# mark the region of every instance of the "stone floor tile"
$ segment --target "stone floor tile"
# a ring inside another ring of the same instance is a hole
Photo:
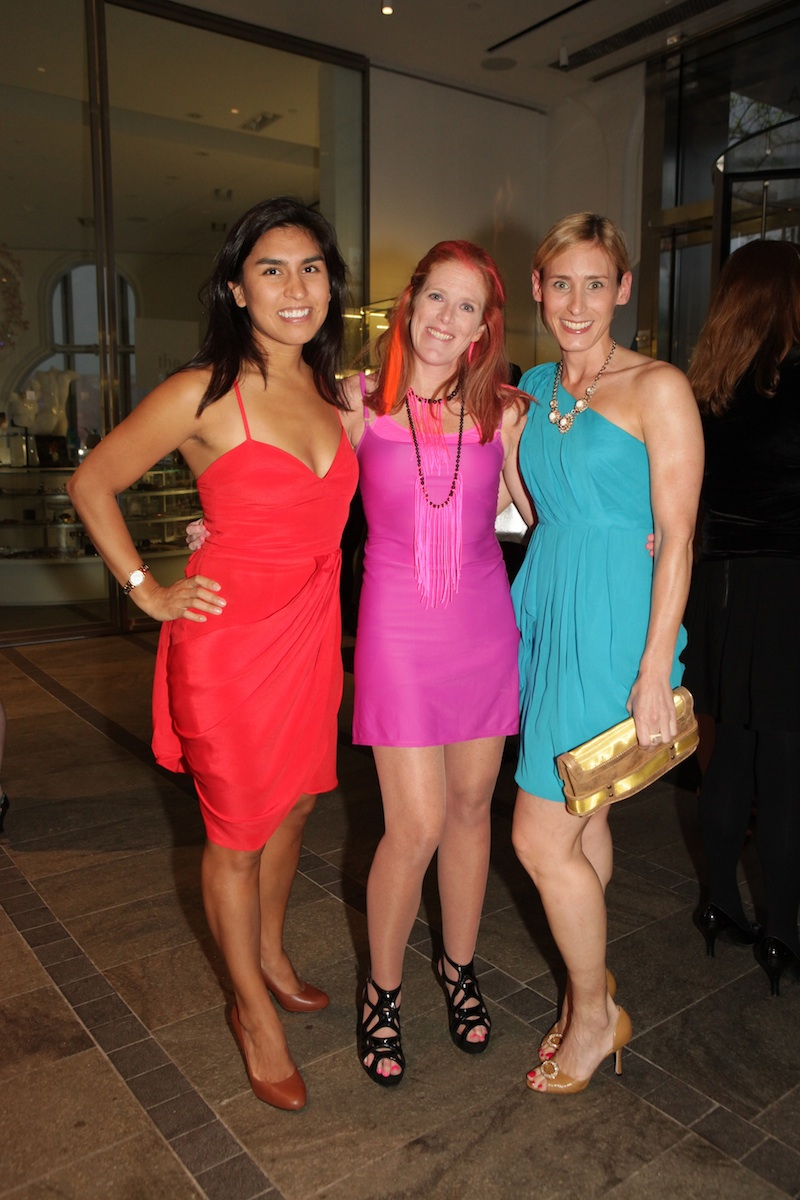
[[[123,1075],[130,1089],[146,1110],[192,1090],[191,1085],[181,1071],[172,1063],[166,1064],[133,1076]]]
[[[790,1090],[780,1099],[755,1118],[754,1123],[761,1129],[800,1153],[800,1085]]]
[[[198,877],[196,886],[183,888],[180,895],[172,890],[155,896],[139,898],[104,910],[73,918],[69,922],[70,930],[93,961],[103,970],[157,953],[196,940],[197,936],[207,936],[207,932]]]
[[[241,1145],[225,1127],[221,1121],[217,1120],[174,1138],[169,1142],[172,1149],[186,1166],[195,1176],[202,1172],[240,1155],[242,1151]]]
[[[165,1137],[169,1140],[191,1131],[205,1127],[215,1120],[215,1112],[193,1091],[182,1093],[148,1109],[148,1114]]]
[[[56,1164],[63,1169],[101,1150],[149,1129],[147,1116],[100,1052],[94,1049],[51,1063],[41,1062],[18,1079],[5,1082],[0,1093],[6,1126],[3,1149],[2,1186],[12,1189],[49,1172]]]
[[[247,1155],[242,1154],[201,1172],[197,1177],[197,1181],[210,1200],[230,1200],[233,1196],[238,1200],[256,1200],[276,1193],[263,1173]]]
[[[751,972],[676,1013],[634,1039],[635,1051],[671,1073],[679,1063],[680,1079],[699,1085],[709,1098],[747,1120],[752,1120],[800,1084],[800,1040],[797,1036],[797,1018],[792,1006],[779,1006],[771,1002],[757,974]],[[709,970],[716,970],[715,960],[709,960]]]
[[[9,997],[0,1002],[0,1079],[6,1079],[13,1075],[34,1073],[46,1064],[80,1055],[92,1046],[90,1037],[70,1008],[54,987],[46,986],[25,993]]]
[[[157,1041],[151,1036],[109,1053],[109,1058],[124,1080],[128,1080],[157,1069],[168,1064],[168,1057]]]
[[[157,1131],[148,1129],[62,1167],[50,1165],[53,1169],[13,1194],[13,1200],[96,1200],[199,1200],[203,1195],[199,1187],[191,1180]]]
[[[743,1120],[725,1108],[717,1106],[692,1125],[692,1130],[700,1136],[734,1159],[741,1159],[743,1155],[751,1151],[765,1139],[765,1133],[754,1124]]]
[[[794,1197],[800,1195],[800,1153],[772,1138],[767,1138],[741,1159],[742,1163],[764,1179],[778,1187],[788,1195]]]
[[[87,867],[39,880],[38,889],[43,898],[60,920],[67,921],[86,914],[108,909],[125,902],[173,892],[187,883],[191,887],[199,877],[200,850],[196,846],[160,848],[131,855],[122,855],[109,862]]]
[[[535,1195],[546,1200],[599,1196],[672,1146],[681,1133],[667,1118],[657,1117],[638,1099],[618,1088],[595,1085],[566,1104],[531,1095],[520,1078],[499,1092],[482,1098],[476,1088],[462,1094],[460,1113],[449,1106],[418,1135],[406,1139],[377,1163],[364,1159],[325,1190],[326,1200],[371,1200],[417,1196],[446,1200],[468,1194],[486,1200],[508,1200]],[[305,1193],[276,1169],[273,1177],[290,1200],[298,1200]]]
[[[48,979],[47,974],[32,950],[14,931],[0,937],[0,960],[2,967],[0,974],[0,1001],[11,996],[36,989],[45,985]]]
[[[690,1134],[685,1137],[675,1146],[643,1167],[635,1174],[604,1194],[610,1200],[673,1200],[677,1197],[687,1200],[786,1200],[786,1193],[764,1180],[745,1166],[735,1161],[707,1142]]]
[[[203,942],[193,941],[108,968],[105,973],[126,1003],[148,1028],[154,1031],[184,1016],[218,1005],[224,997],[227,979],[222,959],[208,934]]]

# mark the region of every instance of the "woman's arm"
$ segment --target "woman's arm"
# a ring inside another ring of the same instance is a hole
[[[536,524],[534,509],[519,472],[518,459],[519,441],[528,416],[515,404],[505,409],[501,430],[504,452],[504,461],[502,471],[502,479],[508,498],[513,502],[525,524],[530,528]],[[503,509],[509,503],[507,499]]]
[[[670,680],[676,642],[688,595],[691,574],[693,541],[703,470],[704,453],[702,429],[695,399],[683,374],[667,364],[654,364],[641,381],[641,424],[650,465],[651,497],[655,531],[654,570],[648,631],[639,671],[628,701],[628,709],[635,718],[639,745],[650,746],[652,736],[661,734],[665,740],[678,731]]]
[[[181,447],[198,432],[198,419],[195,414],[205,385],[201,372],[187,372],[171,377],[146,397],[123,422],[108,434],[91,452],[69,481],[67,490],[93,544],[118,582],[124,585],[132,572],[142,565],[142,560],[124,521],[116,497],[167,455]],[[216,582],[201,576],[181,580],[166,588],[160,586],[150,571],[142,583],[129,593],[132,600],[148,615],[158,620],[167,620],[183,617],[196,621],[206,621],[205,613],[219,614],[225,602],[217,594],[220,589]]]

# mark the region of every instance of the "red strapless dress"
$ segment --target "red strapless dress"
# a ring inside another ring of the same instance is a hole
[[[357,461],[344,433],[329,472],[321,478],[291,454],[251,438],[240,396],[246,440],[208,466],[197,482],[209,538],[187,563],[186,575],[201,574],[218,581],[227,604],[221,615],[200,623],[180,619],[162,625],[153,692],[154,753],[161,766],[193,775],[209,840],[232,849],[260,849],[302,794],[314,794],[336,787],[337,714],[342,688],[339,582],[341,537],[358,477]]]

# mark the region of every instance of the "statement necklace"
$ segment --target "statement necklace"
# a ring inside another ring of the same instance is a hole
[[[426,398],[418,395],[410,388],[407,395],[420,403],[431,405],[435,404],[448,403],[454,399],[458,394],[459,390],[459,385],[454,390],[445,397]]]
[[[577,414],[588,408],[599,381],[609,364],[616,350],[616,341],[612,339],[610,352],[593,382],[587,387],[583,397],[577,400],[573,408],[569,413],[561,414],[557,404],[558,387],[561,380],[563,368],[563,358],[559,363],[556,371],[550,407],[549,419],[558,429],[561,434],[568,432],[572,425]]]
[[[453,479],[447,497],[440,503],[432,502],[427,492],[418,440],[412,416],[409,398],[413,396],[417,401],[424,398],[417,397],[413,390],[409,389],[405,402],[415,453],[422,494],[430,507],[436,509],[446,508],[454,495],[459,473],[462,448],[465,408],[463,396],[461,402],[458,438]],[[454,393],[448,399],[454,398],[458,390]],[[424,401],[431,404],[433,401]]]

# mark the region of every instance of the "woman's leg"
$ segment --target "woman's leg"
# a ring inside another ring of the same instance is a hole
[[[558,1052],[558,1065],[565,1074],[579,1080],[588,1079],[605,1056],[610,1054],[618,1012],[607,991],[606,974],[607,923],[604,895],[605,882],[584,852],[582,842],[585,835],[582,819],[571,816],[562,805],[518,791],[513,827],[513,841],[518,857],[538,888],[552,933],[567,968],[572,1005],[569,1024]],[[595,822],[600,813],[588,819]]]
[[[717,722],[713,751],[702,782],[699,806],[700,826],[708,877],[708,902],[716,906],[741,927],[748,927],[737,881],[737,866],[745,839],[755,794],[754,766],[756,751],[756,733],[743,728]]]
[[[280,1021],[271,1002],[261,974],[260,951],[261,910],[259,892],[259,876],[262,851],[238,851],[207,842],[202,861],[202,884],[205,909],[211,931],[224,957],[234,991],[245,1043],[245,1052],[252,1075],[257,1079],[277,1083],[289,1077],[295,1069]]]
[[[491,839],[491,803],[500,766],[505,738],[474,739],[444,747],[446,787],[446,814],[437,857],[438,882],[442,914],[443,941],[446,954],[455,964],[468,965],[473,959],[488,874]],[[489,1034],[485,1025],[476,1025],[467,1033],[467,1041],[483,1042]],[[443,962],[442,966],[446,981],[452,985],[453,970]],[[477,1000],[467,1007],[478,1006]],[[447,988],[453,995],[453,986]]]
[[[301,985],[293,966],[284,949],[283,938],[286,910],[300,855],[305,824],[316,803],[316,795],[302,795],[269,840],[262,851],[260,867],[260,900],[261,918],[260,941],[260,962],[270,979],[280,991],[296,995]]]
[[[391,991],[401,984],[405,948],[419,907],[424,876],[440,840],[445,817],[445,780],[444,753],[441,747],[402,748],[374,746],[374,756],[381,790],[385,830],[376,850],[367,885],[367,909],[372,981],[382,990]],[[401,1068],[392,1059],[386,1058],[377,1067],[381,1074],[398,1074]],[[377,1037],[389,1036],[392,1031],[382,1027],[371,1031]],[[373,1004],[377,998],[374,989],[368,987],[367,998]],[[364,1064],[371,1065],[372,1056],[368,1055]]]
[[[800,733],[769,730],[757,734],[756,769],[758,804],[756,819],[756,842],[764,880],[767,910],[765,936],[778,939],[796,955],[800,955],[800,940],[798,936],[798,909],[800,905],[800,786],[797,774],[798,755],[800,751]]]
[[[444,747],[446,790],[446,810],[444,826],[438,848],[438,882],[442,913],[444,945],[450,958],[462,965],[469,963],[473,957],[488,875],[491,838],[491,803],[500,766],[505,738],[475,739]]]
[[[583,819],[585,827],[581,831],[581,844],[584,855],[594,869],[602,888],[604,896],[613,871],[613,844],[608,822],[609,808],[605,806],[587,819]],[[572,1000],[570,984],[568,977],[559,1018],[551,1031],[563,1036],[569,1023]]]

